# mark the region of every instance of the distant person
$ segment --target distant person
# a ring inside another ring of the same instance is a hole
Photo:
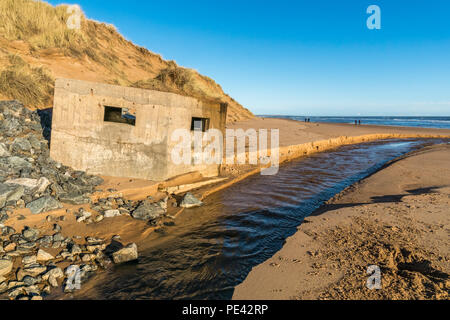
[[[358,125],[358,123],[356,119],[355,121],[355,125]]]
[[[361,120],[359,120],[359,125],[361,125]]]

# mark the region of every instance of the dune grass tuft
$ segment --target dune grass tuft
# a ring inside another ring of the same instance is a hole
[[[48,72],[42,67],[32,67],[28,64],[18,55],[9,55],[9,65],[0,72],[0,92],[5,96],[11,99],[18,99],[26,105],[37,107],[41,107],[49,105],[52,100],[54,88],[54,80]]]

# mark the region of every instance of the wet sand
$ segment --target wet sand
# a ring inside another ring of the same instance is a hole
[[[450,249],[449,245],[450,223],[449,209],[450,201],[450,145],[428,147],[406,158],[392,163],[382,170],[345,190],[332,199],[299,227],[297,233],[288,239],[282,249],[270,259],[253,269],[244,282],[235,289],[233,299],[309,299],[448,299],[450,287]],[[366,284],[368,278],[367,267],[375,264],[381,268],[382,289],[369,291]]]

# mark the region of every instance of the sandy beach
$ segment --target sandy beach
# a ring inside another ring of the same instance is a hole
[[[102,177],[104,181],[90,197],[93,204],[103,203],[100,207],[106,207],[111,210],[130,210],[124,207],[124,202],[131,201],[135,207],[140,201],[148,199],[157,202],[168,197],[166,214],[155,223],[133,219],[128,213],[116,217],[103,219],[103,212],[95,209],[95,205],[88,204],[80,205],[70,205],[63,203],[63,208],[34,215],[28,208],[19,208],[11,210],[9,219],[3,224],[19,232],[26,227],[39,231],[41,235],[52,236],[56,223],[62,237],[82,247],[89,236],[101,239],[107,246],[113,237],[120,236],[122,245],[135,243],[140,250],[151,246],[147,238],[156,230],[172,223],[185,210],[176,205],[182,195],[189,191],[201,200],[218,191],[226,188],[260,171],[262,167],[245,165],[243,166],[223,166],[220,178],[206,178],[196,173],[191,173],[163,182],[150,181],[124,178]],[[343,145],[361,143],[390,138],[413,138],[450,137],[450,130],[408,128],[404,127],[360,126],[341,124],[304,123],[295,121],[279,119],[255,119],[227,125],[229,128],[280,129],[280,162],[285,162],[293,159],[331,150]],[[274,272],[285,270],[281,267],[272,268],[271,264],[281,264],[275,257],[276,262],[270,261],[255,269],[244,284],[236,290],[236,299],[256,299],[313,298],[315,293],[300,293],[291,278],[282,273],[275,278]],[[319,217],[307,218],[313,223],[306,223],[301,228],[310,227],[311,232],[320,232],[317,226],[324,225],[337,227],[339,223],[361,221],[351,218],[343,219],[340,213],[339,218],[323,220]],[[304,263],[289,263],[287,268],[291,277],[299,267],[305,274],[305,281],[311,285],[304,286],[300,280],[300,287],[310,290],[318,290],[308,274],[317,270]],[[417,179],[417,188],[443,185],[449,178],[443,174],[432,175],[436,179],[421,187],[421,179],[418,175],[427,173],[422,170],[407,179]],[[318,236],[305,236],[308,240],[301,249],[305,252],[313,250],[321,242],[311,241]],[[4,281],[14,282],[14,273],[22,267],[20,259],[16,259],[12,272],[5,276]],[[318,277],[324,282],[321,288],[330,281],[336,281],[342,276],[341,272],[331,272],[330,279],[325,281],[326,277]],[[430,172],[441,167],[441,163],[436,164],[426,158],[425,163]],[[87,222],[79,223],[80,212],[88,212],[93,215]],[[258,273],[259,268],[270,273],[270,277],[261,283]],[[55,248],[46,248],[46,252],[53,256],[58,256],[62,250]],[[385,187],[378,187],[374,189],[381,193],[395,194]],[[64,268],[74,262],[63,260],[57,263],[59,267]],[[396,179],[404,175],[396,172],[390,179],[399,183]],[[252,282],[264,284],[264,288],[254,289]],[[404,235],[410,237],[414,231],[405,231]],[[383,229],[383,225],[375,224],[371,226]],[[92,257],[91,253],[84,253],[86,259]],[[75,262],[80,262],[81,257],[75,256]],[[292,260],[305,261],[300,257],[296,257]],[[286,285],[278,285],[277,278]],[[331,298],[345,298],[329,294]],[[284,250],[289,250],[289,241]],[[430,259],[429,254],[424,254],[425,258]],[[344,209],[351,211],[358,207]],[[395,190],[396,194],[400,194],[401,190]],[[396,221],[395,228],[400,228]],[[363,209],[368,210],[369,204]],[[350,268],[354,272],[358,269]],[[358,248],[359,244],[353,247]]]
[[[253,269],[244,282],[235,289],[233,299],[265,299],[269,300],[288,299],[314,300],[319,299],[445,299],[449,298],[450,249],[448,243],[450,228],[450,219],[448,212],[450,201],[450,145],[441,145],[423,149],[388,165],[384,169],[354,185],[337,195],[304,221],[295,234],[287,240],[283,248],[270,259]],[[370,291],[365,284],[368,278],[367,268],[372,265],[380,266],[382,289]]]

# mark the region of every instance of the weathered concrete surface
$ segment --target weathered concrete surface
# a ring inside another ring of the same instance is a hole
[[[171,141],[172,133],[177,129],[191,130],[191,121],[193,117],[210,118],[210,127],[224,131],[226,120],[226,106],[218,104],[199,101],[193,98],[169,93],[74,80],[56,79],[51,142],[51,157],[55,160],[79,170],[86,171],[93,174],[163,181],[178,175],[198,171],[207,176],[214,176],[218,174],[218,165],[175,165],[171,159],[171,150],[178,142]],[[136,112],[136,126],[122,123],[104,122],[105,106],[130,109]]]

